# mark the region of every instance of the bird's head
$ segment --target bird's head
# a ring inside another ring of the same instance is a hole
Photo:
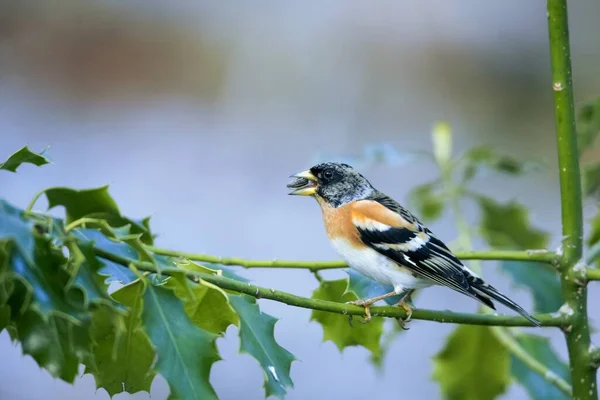
[[[295,179],[286,186],[293,191],[288,194],[292,195],[311,196],[319,197],[333,207],[338,207],[349,202],[363,199],[368,197],[375,190],[366,178],[349,165],[341,163],[326,162],[316,165],[307,170],[291,176]]]

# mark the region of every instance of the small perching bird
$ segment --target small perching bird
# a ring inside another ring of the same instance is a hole
[[[521,307],[487,283],[460,262],[450,249],[411,213],[391,198],[375,189],[368,180],[349,165],[338,163],[322,163],[292,176],[296,178],[287,185],[292,191],[289,195],[313,196],[321,207],[326,232],[336,252],[356,271],[382,284],[391,285],[395,290],[383,295],[350,303],[365,307],[365,321],[371,319],[370,306],[376,302],[402,293],[435,285],[446,286],[481,302],[490,308],[495,309],[492,299],[519,313],[538,327],[539,322]],[[412,313],[412,308],[405,302],[407,295],[397,304],[407,310],[407,321]]]

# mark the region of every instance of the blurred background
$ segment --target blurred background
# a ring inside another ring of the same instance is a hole
[[[405,0],[292,2],[112,0],[3,0],[0,4],[0,159],[26,144],[38,151],[49,145],[54,164],[40,169],[25,166],[17,174],[0,174],[0,197],[24,207],[38,190],[55,185],[85,188],[109,184],[124,214],[134,217],[150,216],[161,247],[227,256],[321,260],[337,258],[327,241],[315,201],[287,196],[287,177],[321,159],[351,157],[375,186],[403,203],[410,188],[437,176],[435,165],[408,156],[415,151],[430,151],[430,129],[440,119],[452,123],[456,152],[484,143],[509,154],[542,160],[547,168],[519,180],[493,177],[480,181],[481,190],[502,200],[516,199],[531,207],[533,223],[544,229],[560,233],[558,186],[545,1],[409,1]],[[309,321],[310,311],[261,300],[262,310],[280,318],[275,334],[278,341],[301,360],[291,365],[295,386],[288,399],[439,398],[438,386],[431,380],[432,358],[454,326],[417,321],[391,345],[381,370],[374,369],[364,348],[349,348],[341,355],[332,342],[321,343],[322,327]],[[73,386],[52,378],[10,341],[6,332],[0,335],[0,399],[109,399],[105,390],[95,391],[94,379],[86,375]],[[580,105],[600,94],[599,2],[592,0],[569,2],[576,103]],[[217,343],[225,360],[214,365],[211,379],[221,399],[263,399],[262,372],[250,355],[239,355],[236,327]],[[309,296],[318,283],[305,271],[241,270],[257,284]],[[417,298],[417,307],[475,311],[477,303],[443,288],[433,288]],[[532,303],[528,294],[513,289],[492,264],[484,270],[488,279],[528,309]],[[449,241],[456,236],[451,214],[431,226],[436,234]],[[152,399],[167,399],[167,384],[158,377],[152,388]],[[526,399],[525,391],[513,384],[503,399]],[[390,151],[387,164],[372,156],[373,145]],[[561,335],[547,331],[561,355],[567,354]],[[116,399],[149,399],[147,393],[117,395]],[[600,290],[591,290],[591,302],[600,302]],[[326,278],[345,275],[339,271],[325,274]],[[552,244],[557,246],[561,237],[555,233]]]

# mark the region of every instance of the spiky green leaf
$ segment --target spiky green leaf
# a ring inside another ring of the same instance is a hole
[[[78,290],[66,290],[71,277],[64,268],[67,261],[59,250],[52,248],[49,242],[41,238],[36,238],[36,247],[34,253],[34,263],[28,262],[19,252],[14,251],[10,259],[11,271],[21,278],[31,293],[31,302],[29,306],[33,307],[46,316],[52,313],[60,313],[75,319],[83,319],[85,307],[83,294]]]
[[[63,206],[66,211],[66,221],[69,223],[84,217],[105,221],[108,225],[117,228],[129,225],[130,234],[142,234],[142,241],[147,244],[152,244],[153,240],[153,236],[149,228],[149,218],[140,221],[122,216],[116,203],[110,195],[108,191],[108,186],[104,186],[96,188],[79,190],[62,187],[47,188],[44,192],[48,200],[49,209],[59,206]]]
[[[112,214],[119,216],[120,212],[116,203],[110,195],[108,191],[108,186],[103,186],[98,188],[79,190],[63,187],[48,188],[45,192],[48,202],[49,209],[59,206],[65,207],[68,223],[91,214],[100,213]]]
[[[75,237],[95,247],[120,256],[135,260],[139,257],[137,251],[126,243],[114,240],[107,237],[98,230],[94,229],[77,229],[73,231]],[[100,274],[106,276],[105,280],[106,284],[115,281],[123,284],[127,284],[134,281],[138,277],[129,268],[106,259],[101,259],[103,266],[99,271]]]
[[[24,217],[22,210],[16,208],[4,200],[0,199],[0,241],[5,242],[11,241],[17,246],[21,254],[29,263],[33,263],[35,255],[34,223]]]
[[[230,295],[229,298],[232,306],[239,316],[240,325],[239,332],[241,344],[240,351],[248,353],[259,362],[265,374],[265,381],[264,385],[267,397],[271,395],[283,398],[287,392],[286,388],[293,388],[293,383],[290,376],[291,363],[295,360],[295,356],[278,344],[274,337],[274,327],[277,319],[261,311],[253,298],[243,295]]]
[[[30,309],[16,318],[18,338],[22,345],[23,352],[32,356],[40,366],[48,371],[53,377],[59,377],[67,382],[72,383],[76,377],[79,364],[89,358],[91,353],[89,335],[87,323],[78,325],[72,323],[70,319],[65,318],[58,314],[54,314],[46,318],[34,309]]]
[[[352,269],[345,269],[349,277],[347,292],[352,292],[357,298],[362,299],[374,297],[392,292],[394,290],[393,286],[381,284],[369,278],[368,278]],[[387,304],[392,305],[396,304],[401,300],[403,296],[409,292],[408,290],[396,296],[388,298],[384,300]]]
[[[513,201],[505,204],[501,204],[490,198],[486,197],[479,197],[479,202],[482,212],[481,230],[483,236],[490,245],[496,248],[503,249],[543,249],[547,245],[548,237],[548,233],[531,226],[529,219],[529,214],[527,209],[519,203]]]
[[[471,148],[464,154],[463,159],[465,165],[463,171],[463,180],[468,181],[472,179],[483,166],[496,171],[512,175],[518,175],[523,173],[532,168],[534,164],[530,162],[526,162],[509,155],[497,153],[492,147],[483,145]]]
[[[47,164],[51,162],[44,154],[45,151],[38,153],[33,152],[29,149],[27,145],[16,152],[12,154],[9,158],[0,164],[0,170],[5,170],[13,172],[16,172],[20,165],[26,163],[32,164],[36,166],[41,166]]]
[[[143,325],[156,351],[157,359],[155,368],[165,379],[168,383],[171,391],[170,399],[217,399],[216,394],[209,381],[209,377],[212,364],[220,359],[216,347],[215,342],[217,335],[206,331],[194,325],[185,312],[181,301],[171,290],[148,283],[143,298],[144,305],[142,313],[142,319]]]
[[[444,211],[446,200],[446,198],[438,181],[428,183],[418,186],[411,190],[409,194],[409,203],[411,207],[423,221],[433,221],[439,219],[442,215]]]
[[[502,344],[496,338],[489,327],[464,325],[458,327],[448,338],[444,348],[435,356],[433,378],[439,382],[441,391],[444,398],[452,400],[491,400],[504,393],[510,382],[510,357],[508,352]]]
[[[556,270],[552,267],[546,264],[533,262],[511,261],[505,261],[501,263],[503,271],[510,276],[515,286],[529,288],[533,295],[535,311],[541,313],[549,313],[557,311],[563,305],[563,300],[560,283]]]
[[[479,201],[482,211],[482,220],[481,227],[484,238],[494,247],[504,249],[542,249],[547,247],[548,239],[547,233],[531,226],[527,209],[516,202],[505,204],[498,203],[492,199],[481,197]],[[501,265],[503,269],[511,278],[516,286],[522,286],[530,289],[534,299],[535,310],[539,312],[554,312],[564,303],[558,274],[556,270],[547,264],[531,262],[502,261]]]
[[[93,342],[94,365],[88,366],[86,372],[93,374],[98,388],[104,388],[111,396],[124,391],[131,393],[142,391],[149,392],[155,373],[152,369],[154,357],[154,351],[148,337],[141,327],[141,311],[143,307],[143,301],[144,287],[141,280],[121,288],[113,293],[114,299],[128,308],[128,314],[124,316],[113,312],[108,308],[104,307],[95,312],[92,323],[91,334]]]
[[[383,332],[383,318],[374,317],[368,324],[355,323],[351,327],[348,316],[321,311],[312,310],[311,315],[311,319],[320,323],[323,329],[323,341],[331,340],[337,346],[340,351],[349,346],[362,346],[371,352],[373,356],[377,358],[381,356],[381,348],[380,343]],[[312,294],[311,298],[337,302],[344,302],[356,300],[357,296],[353,293],[347,291],[349,279],[339,279],[341,280],[324,281],[320,285]]]
[[[541,376],[532,370],[515,356],[511,356],[511,374],[527,391],[531,398],[535,400],[566,400],[570,398]],[[556,354],[552,348],[548,338],[534,335],[521,334],[515,337],[525,351],[555,374],[561,377],[568,382],[570,381],[569,367]]]
[[[66,289],[76,287],[81,290],[84,296],[84,304],[92,303],[95,304],[105,304],[111,306],[119,306],[108,294],[108,286],[105,281],[106,277],[100,273],[103,264],[96,256],[90,243],[83,243],[79,245],[71,245],[72,252],[77,252],[77,254],[71,254],[71,259],[76,264],[74,267],[74,276]]]
[[[240,324],[238,316],[231,306],[228,298],[226,294],[222,289],[207,282],[203,282],[197,283],[192,281],[184,275],[180,274],[171,277],[168,281],[165,286],[173,290],[176,295],[184,302],[184,308],[191,321],[199,327],[207,331],[218,334],[224,334],[228,326]]]

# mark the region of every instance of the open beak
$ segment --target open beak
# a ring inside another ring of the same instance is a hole
[[[288,182],[287,187],[293,190],[288,194],[292,195],[310,196],[315,194],[317,189],[317,178],[309,171],[311,170],[306,170],[291,176],[291,177],[296,178],[289,183]]]

